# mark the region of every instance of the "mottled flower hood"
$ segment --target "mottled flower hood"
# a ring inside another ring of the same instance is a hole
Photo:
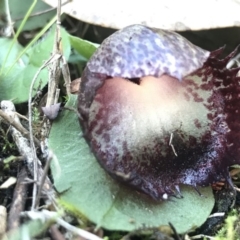
[[[194,45],[184,38],[176,33],[163,30],[151,29],[141,25],[133,25],[116,32],[105,40],[89,61],[83,73],[78,102],[78,110],[80,114],[80,122],[84,135],[101,166],[114,178],[148,195],[157,200],[166,199],[170,196],[180,194],[179,185],[184,184],[194,186],[207,186],[223,178],[230,181],[228,167],[240,162],[240,121],[239,102],[240,94],[239,79],[236,75],[239,69],[227,69],[226,65],[233,56],[234,52],[224,59],[217,58],[223,49],[212,52],[208,52]]]

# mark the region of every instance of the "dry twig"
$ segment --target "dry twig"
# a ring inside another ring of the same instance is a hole
[[[36,209],[39,204],[39,202],[41,195],[41,194],[45,181],[46,177],[47,179],[47,174],[50,166],[50,162],[52,158],[52,154],[49,154],[49,156],[45,165],[42,176],[39,186],[38,192],[36,198],[35,207]]]
[[[20,122],[18,122],[14,121],[14,119],[3,111],[3,110],[0,109],[0,115],[4,120],[15,128],[25,137],[29,139],[30,139],[30,135],[28,131],[22,126]],[[35,144],[39,147],[40,147],[40,143],[38,139],[33,136],[33,140]]]
[[[60,55],[62,56],[52,63],[51,67],[49,67],[49,76],[48,89],[48,93],[46,107],[48,107],[52,105],[57,103],[57,99],[56,94],[58,90],[59,81],[61,73],[62,72],[65,81],[66,89],[68,96],[70,93],[70,75],[68,65],[65,58],[64,58],[62,49],[61,44],[61,33],[60,29],[61,23],[61,0],[58,1],[57,12],[57,19],[56,24],[55,41],[53,51],[53,55]],[[61,66],[62,64],[62,68],[61,70]]]
[[[53,240],[65,240],[65,237],[63,235],[58,229],[56,225],[57,224],[53,225],[50,227],[50,233]]]
[[[50,64],[58,58],[61,56],[59,55],[53,55],[55,56],[51,56],[39,69],[36,73],[31,83],[30,87],[28,103],[28,108],[29,122],[29,126],[30,144],[30,148],[33,159],[33,176],[35,184],[34,184],[33,188],[33,192],[32,211],[36,205],[36,201],[37,189],[38,176],[37,172],[39,171],[38,168],[37,160],[36,151],[34,143],[32,123],[32,97],[33,87],[36,81],[38,76],[43,69],[49,64]]]
[[[28,140],[15,128],[12,126],[10,126],[10,131],[21,155],[25,157],[27,164],[28,169],[32,176],[38,176],[38,179],[41,179],[44,175],[44,174],[40,160],[35,156],[36,152],[32,151],[32,149],[30,145]],[[7,114],[15,121],[19,123],[20,121],[17,114],[15,114],[15,108],[14,104],[10,101],[2,101],[1,103],[1,107],[3,111]],[[51,182],[47,176],[45,179],[42,190],[42,194],[47,198],[48,198],[53,202],[55,198],[55,192],[53,189]],[[37,166],[37,170],[36,173],[34,167],[34,162],[36,162]],[[36,205],[34,200],[33,208],[34,210],[35,204]],[[38,183],[39,182],[35,182],[36,187]],[[35,195],[35,200],[37,199]]]
[[[25,216],[26,216],[32,219],[39,219],[45,222],[49,220],[53,220],[54,221],[61,226],[77,235],[89,240],[103,240],[103,239],[89,232],[71,225],[67,222],[62,219],[59,215],[59,213],[51,211],[51,212],[47,210],[43,210],[40,212],[31,211],[29,212],[23,212],[22,215]]]
[[[51,66],[49,68],[49,75],[48,90],[48,94],[47,98],[46,107],[48,107],[54,104],[55,100],[55,96],[57,88],[58,88],[60,76],[61,74],[60,63],[61,61],[59,57],[56,61],[52,62]],[[62,58],[61,43],[60,33],[61,17],[61,1],[58,1],[57,14],[56,29],[55,36],[55,40],[53,52],[53,55],[60,55]]]
[[[27,192],[28,184],[25,184],[24,181],[27,176],[27,172],[25,167],[23,167],[20,172],[18,176],[17,183],[15,187],[14,192],[13,198],[9,213],[8,220],[8,230],[10,230],[15,229],[19,227],[20,219],[20,213],[24,210],[24,206],[25,206]]]
[[[7,212],[6,207],[5,207],[1,205],[0,206],[0,224],[1,222],[0,227],[0,238],[5,234],[6,230],[7,214]]]
[[[5,10],[6,17],[7,21],[7,25],[4,30],[4,36],[9,37],[10,37],[14,34],[13,23],[11,17],[9,5],[9,0],[4,0]]]
[[[37,193],[38,195],[37,182],[39,181],[38,170],[37,158],[36,151],[33,139],[32,122],[32,103],[31,105],[33,87],[38,76],[41,70],[47,66],[47,65],[52,64],[54,68],[50,72],[48,88],[47,106],[54,104],[56,91],[59,81],[60,73],[60,59],[62,56],[61,54],[59,44],[60,46],[60,25],[59,27],[60,21],[59,22],[60,17],[60,13],[61,1],[59,1],[58,11],[57,15],[57,24],[55,40],[54,52],[47,62],[42,65],[35,75],[33,79],[30,87],[28,103],[29,125],[30,139],[30,143],[33,159],[33,167],[34,171],[33,175],[34,181],[33,191],[32,198],[33,196],[32,205],[32,211],[37,205]],[[49,131],[50,127],[50,122],[47,127],[45,124],[43,126],[44,138],[46,137]]]

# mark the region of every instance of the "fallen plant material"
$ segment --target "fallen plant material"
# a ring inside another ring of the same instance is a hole
[[[32,181],[34,182],[32,183],[37,184],[42,181],[42,177],[44,177],[44,183],[41,190],[41,197],[43,197],[45,201],[49,203],[50,204],[54,202],[55,196],[55,191],[49,178],[46,176],[44,174],[40,160],[35,156],[34,155],[30,146],[30,144],[29,140],[24,137],[17,129],[12,126],[10,126],[10,132],[12,135],[20,154],[26,159],[27,166],[28,170],[32,176],[37,175],[37,182]],[[14,104],[10,101],[2,101],[1,103],[1,107],[3,111],[19,124],[20,124],[20,121],[16,112]],[[33,169],[33,164],[36,159],[37,163],[37,166],[36,173],[34,167]]]
[[[43,221],[47,222],[47,221],[51,222],[55,222],[62,227],[66,229],[76,235],[81,237],[85,239],[94,240],[101,240],[103,239],[87,231],[76,227],[71,225],[67,222],[61,218],[59,213],[53,211],[43,210],[40,212],[34,211],[24,212],[20,215],[26,217],[27,217],[31,219],[40,219]]]
[[[9,177],[4,183],[0,185],[0,189],[6,189],[15,184],[16,182],[16,178],[14,177]]]
[[[0,108],[0,116],[9,124],[10,124],[18,130],[23,136],[28,138],[28,139],[30,138],[29,134],[29,130],[28,132],[21,124],[20,121],[15,121],[12,117],[7,114],[2,110]],[[35,144],[38,146],[40,146],[40,143],[38,139],[37,139],[33,136]],[[15,114],[17,114],[16,111]]]
[[[10,209],[8,217],[8,230],[10,230],[18,228],[20,225],[20,215],[23,210],[24,212],[24,209],[26,201],[28,185],[25,180],[26,180],[27,176],[27,171],[25,167],[24,168],[23,166],[18,175],[17,182],[17,183],[14,190],[13,198]]]
[[[222,188],[221,191],[215,191],[214,198],[215,196],[215,205],[211,214],[206,221],[194,234],[194,235],[199,234],[212,235],[212,236],[216,235],[221,228],[223,223],[232,207],[233,202],[235,202],[235,194],[234,189],[224,188]],[[240,195],[237,191],[237,199]]]
[[[197,186],[208,186],[224,179],[233,187],[232,181],[228,169],[231,165],[240,164],[240,125],[238,120],[240,116],[239,106],[240,94],[239,78],[237,74],[239,69],[227,69],[226,64],[234,57],[236,50],[224,59],[219,58],[223,48],[211,52],[201,49],[176,33],[163,30],[151,29],[141,25],[132,25],[116,32],[104,41],[89,61],[82,75],[78,101],[79,120],[85,137],[101,166],[115,179],[158,200],[165,200],[172,196],[181,196],[180,183],[192,186],[197,190]]]
[[[0,224],[1,222],[0,227],[0,238],[5,234],[7,227],[7,210],[4,206],[0,205]]]
[[[66,238],[64,236],[59,230],[56,224],[54,225],[52,225],[49,230],[51,236],[53,240],[65,240]]]
[[[77,94],[79,91],[81,80],[81,78],[77,78],[79,79],[76,79],[71,82],[70,89],[71,94]]]

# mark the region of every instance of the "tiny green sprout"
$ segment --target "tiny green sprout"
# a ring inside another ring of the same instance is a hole
[[[40,121],[40,113],[37,107],[33,107],[33,112],[32,110],[33,114],[33,122],[35,122],[35,123]]]
[[[236,210],[232,210],[229,214],[225,221],[225,223],[221,230],[218,233],[215,238],[215,240],[226,240],[226,239],[230,240],[234,240],[238,239],[237,236],[236,232],[235,232],[234,228],[237,218],[237,212]]]

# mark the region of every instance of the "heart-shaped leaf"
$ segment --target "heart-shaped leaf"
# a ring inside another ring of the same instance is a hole
[[[70,204],[82,214],[98,225],[111,230],[125,230],[129,231],[143,227],[157,227],[167,225],[170,221],[174,226],[178,232],[183,233],[201,225],[209,215],[214,204],[214,198],[210,187],[200,189],[203,197],[199,196],[195,190],[190,187],[182,186],[182,193],[184,197],[180,199],[173,198],[165,202],[157,202],[150,199],[148,197],[120,184],[111,178],[99,165],[82,135],[78,122],[78,118],[76,112],[65,110],[53,124],[49,140],[50,148],[53,150],[61,169],[56,168],[56,162],[53,160],[51,168],[54,180],[54,184],[60,195],[61,200]],[[71,96],[66,106],[76,108],[76,96]]]

